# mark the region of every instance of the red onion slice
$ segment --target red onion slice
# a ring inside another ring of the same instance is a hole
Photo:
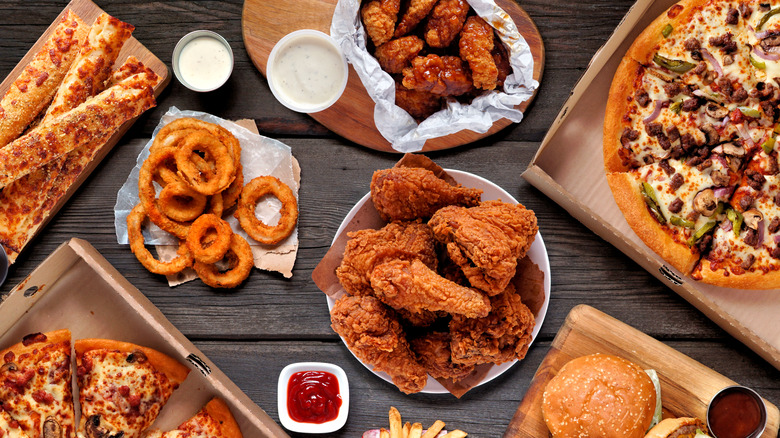
[[[737,124],[736,127],[740,135],[743,138],[750,148],[755,147],[755,143],[750,134],[748,130],[744,125],[745,124]]]
[[[716,71],[718,72],[719,76],[723,76],[724,74],[722,68],[720,64],[716,59],[709,51],[705,49],[701,49],[701,53],[702,55],[706,60],[710,62]]]
[[[755,37],[759,40],[761,40],[767,37],[773,31],[769,30],[763,30],[765,31],[754,32]]]
[[[774,242],[779,245],[780,245],[780,234],[775,234],[773,237]]]
[[[735,186],[728,186],[726,187],[719,187],[714,189],[713,192],[714,196],[720,200],[727,201],[729,196],[731,195],[735,188]]]
[[[726,232],[732,231],[733,229],[733,225],[731,221],[729,220],[727,220],[721,223],[720,228]]]
[[[757,46],[756,45],[753,49],[753,53],[758,57],[762,59],[772,61],[776,61],[780,60],[780,53],[769,53],[765,52]]]
[[[657,118],[660,114],[660,113],[664,106],[660,100],[656,100],[654,109],[653,111],[647,118],[643,119],[643,124],[647,124],[651,122]]]
[[[730,120],[730,116],[727,115],[723,120],[720,125],[721,128],[725,127],[729,121]]]

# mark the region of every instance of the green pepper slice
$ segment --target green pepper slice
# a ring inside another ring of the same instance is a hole
[[[756,31],[760,31],[763,26],[770,18],[779,13],[780,13],[780,7],[777,7],[767,12],[759,21],[756,27]]]
[[[666,219],[658,205],[658,202],[655,193],[655,191],[651,185],[646,182],[642,182],[641,192],[642,196],[645,202],[653,214],[660,223],[666,223]]]
[[[696,67],[696,65],[692,63],[686,61],[669,59],[657,54],[654,54],[653,61],[660,66],[677,73],[684,73]]]
[[[672,215],[670,218],[670,223],[674,225],[679,226],[690,229],[692,229],[695,227],[695,223],[693,222],[680,217]]]
[[[765,70],[766,68],[766,62],[761,61],[757,60],[750,53],[749,57],[749,60],[752,65],[756,68],[761,70]]]
[[[682,105],[682,101],[676,101],[671,104],[669,108],[672,111],[676,114],[680,114]]]
[[[668,38],[668,36],[672,33],[673,29],[673,28],[671,24],[667,24],[662,30],[662,34],[664,38]]]
[[[717,224],[717,221],[710,221],[694,232],[694,233],[688,240],[687,245],[692,246],[708,232],[714,228]]]
[[[754,108],[743,106],[738,106],[737,108],[744,116],[754,118],[760,118],[762,114],[760,110]]]
[[[776,141],[774,137],[770,137],[764,142],[763,142],[761,146],[767,155],[771,154],[774,148]]]
[[[776,134],[780,134],[780,123],[779,123],[775,125],[773,131]]]
[[[743,217],[741,213],[730,208],[727,212],[727,218],[732,222],[732,226],[735,237],[739,237],[739,235],[743,221]]]
[[[726,207],[726,204],[722,202],[718,202],[717,208],[713,214],[713,216],[717,217],[718,216],[721,214],[722,214]]]

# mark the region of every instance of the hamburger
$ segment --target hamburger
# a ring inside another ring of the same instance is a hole
[[[706,425],[703,421],[696,418],[684,417],[679,418],[671,418],[663,420],[651,429],[644,438],[705,438],[710,436],[706,434],[707,429]]]
[[[544,392],[542,402],[542,411],[545,422],[554,438],[581,437],[622,438],[642,438],[648,430],[660,405],[654,383],[645,371],[637,365],[620,357],[603,354],[594,354],[574,359],[564,365],[556,376],[549,381]]]

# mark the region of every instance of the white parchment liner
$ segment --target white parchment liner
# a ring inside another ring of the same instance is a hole
[[[241,158],[245,184],[255,177],[266,175],[274,176],[289,186],[298,197],[299,180],[294,169],[297,165],[288,146],[281,142],[252,132],[236,123],[205,113],[193,111],[183,111],[172,106],[161,119],[152,136],[138,156],[136,165],[118,192],[115,208],[115,226],[118,244],[129,244],[126,219],[130,211],[139,202],[138,187],[140,168],[149,155],[149,150],[159,130],[164,126],[174,120],[183,117],[191,117],[219,125],[229,130],[239,140],[242,149]],[[231,226],[234,232],[242,236],[250,243],[255,259],[255,266],[261,269],[277,271],[289,278],[292,274],[292,266],[298,246],[297,227],[290,236],[279,244],[274,246],[263,245],[250,238],[241,228],[231,209],[222,216]],[[157,245],[162,259],[172,256],[178,243],[178,239],[151,223],[144,229],[144,240],[147,245]],[[279,210],[282,204],[274,197],[269,196],[262,198],[255,213],[264,223],[275,224],[280,217]],[[169,279],[171,286],[193,278],[194,271]],[[285,256],[286,263],[279,263],[278,256]]]
[[[404,110],[395,105],[395,82],[389,74],[381,69],[377,60],[366,49],[366,33],[359,16],[360,0],[339,0],[333,15],[330,32],[358,74],[368,93],[375,102],[374,121],[380,133],[400,152],[415,152],[421,150],[426,140],[443,136],[467,129],[483,134],[499,119],[506,118],[514,122],[520,122],[524,114],[513,107],[531,98],[539,83],[533,79],[533,57],[529,47],[509,15],[491,0],[467,0],[475,12],[493,26],[508,49],[513,72],[506,79],[503,92],[495,91],[487,92],[474,99],[470,105],[464,105],[453,99],[448,99],[446,108],[429,117],[419,124]]]

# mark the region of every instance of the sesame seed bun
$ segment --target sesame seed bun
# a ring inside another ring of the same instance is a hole
[[[553,438],[582,437],[621,438],[642,438],[651,424],[656,404],[656,391],[650,378],[639,366],[619,357],[602,354],[594,354],[573,359],[562,367],[558,374],[547,383],[542,402],[542,413]]]
[[[707,434],[707,429],[706,425],[703,421],[696,418],[684,417],[680,418],[672,418],[666,419],[660,422],[648,432],[645,438],[693,438],[696,434],[696,430],[698,429]]]

